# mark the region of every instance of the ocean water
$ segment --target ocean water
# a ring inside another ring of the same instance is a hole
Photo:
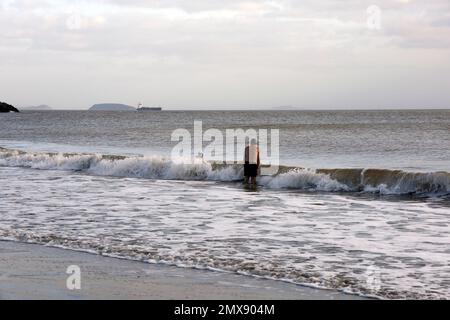
[[[32,242],[130,259],[233,272],[385,298],[450,298],[450,110],[412,111],[281,111],[123,112],[50,111],[0,115],[0,239]],[[256,189],[243,187],[241,165],[219,165],[199,160],[194,163],[170,161],[170,153],[175,143],[170,140],[172,131],[180,127],[193,131],[194,120],[202,120],[204,129],[280,129],[280,170],[278,174],[260,177]]]

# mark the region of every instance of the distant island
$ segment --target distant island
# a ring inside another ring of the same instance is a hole
[[[19,112],[19,110],[15,108],[15,107],[4,102],[0,102],[0,111],[1,113],[14,112]]]
[[[276,110],[285,111],[298,110],[298,108],[296,107],[294,107],[290,105],[287,105],[283,106],[275,107],[272,109]]]
[[[136,108],[133,107],[128,105],[123,104],[111,103],[104,103],[102,104],[96,104],[92,106],[89,110],[90,111],[136,111]]]
[[[30,106],[22,108],[23,110],[34,111],[45,111],[52,110],[52,108],[50,106],[46,105],[40,105],[36,106]]]

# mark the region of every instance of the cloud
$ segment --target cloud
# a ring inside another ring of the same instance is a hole
[[[115,93],[124,97],[132,97],[146,91],[142,86],[156,87],[159,92],[151,94],[167,104],[220,104],[219,99],[221,88],[236,97],[228,100],[237,104],[275,103],[280,100],[285,104],[328,104],[332,98],[319,97],[322,83],[333,85],[335,90],[356,87],[355,82],[362,84],[361,77],[375,73],[374,69],[383,70],[393,78],[399,77],[410,66],[431,72],[439,66],[448,68],[450,6],[449,0],[415,1],[380,0],[375,3],[381,10],[381,28],[373,31],[367,28],[367,8],[374,2],[355,0],[342,1],[288,0],[248,1],[190,0],[143,1],[139,0],[102,0],[82,1],[54,0],[0,0],[0,69],[11,74],[26,74],[29,79],[43,78],[42,84],[61,86],[55,80],[65,69],[77,87],[84,88],[86,100],[93,100],[103,90],[111,94],[111,87],[116,88]],[[128,84],[117,88],[114,79],[126,79]],[[180,94],[178,99],[170,93],[169,86],[175,86]],[[202,86],[209,89],[200,99],[196,95]],[[340,97],[337,102],[344,105],[351,100]],[[89,86],[82,80],[87,74],[90,78]],[[80,98],[74,94],[65,94],[75,100]],[[93,85],[97,87],[96,94],[90,91]],[[377,73],[373,81],[381,79]],[[246,97],[246,90],[253,97]]]
[[[109,38],[112,31],[124,47],[129,41],[130,54],[141,51],[134,48],[135,34],[141,34],[142,38],[155,39],[158,43],[158,33],[183,43],[188,37],[195,42],[203,42],[208,35],[207,30],[215,32],[215,38],[227,41],[237,39],[241,44],[249,35],[253,40],[267,38],[275,40],[266,33],[271,29],[281,32],[280,38],[287,40],[286,45],[293,47],[292,37],[286,37],[282,34],[295,34],[299,39],[298,46],[326,46],[351,42],[353,46],[368,46],[375,42],[366,43],[366,6],[359,1],[348,1],[346,5],[340,5],[333,1],[304,1],[300,2],[288,1],[206,1],[179,1],[175,0],[161,1],[123,1],[119,0],[75,1],[49,1],[3,0],[0,15],[3,36],[20,38],[21,43],[25,38],[34,43],[33,48],[64,49],[63,44],[66,38],[68,51],[74,49],[70,32],[77,32],[83,35],[86,49],[98,50],[97,41],[103,36]],[[436,1],[432,3],[419,6],[403,1],[390,1],[382,0],[380,4],[383,24],[381,34],[384,38],[383,45],[387,43],[404,47],[416,43],[422,43],[428,47],[441,48],[443,43],[434,34],[439,34],[448,37],[445,30],[439,30],[450,20],[441,13],[450,11],[446,2]],[[311,32],[315,34],[315,40],[308,37]],[[418,33],[423,41],[418,39]],[[55,37],[61,38],[55,42]]]

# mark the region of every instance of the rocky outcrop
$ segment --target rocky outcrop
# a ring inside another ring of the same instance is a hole
[[[19,110],[14,107],[13,106],[3,102],[0,102],[0,113],[13,112],[19,112]]]

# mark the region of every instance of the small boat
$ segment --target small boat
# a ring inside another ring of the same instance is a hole
[[[140,112],[145,111],[162,111],[162,108],[160,107],[144,107],[142,103],[139,103],[137,108],[136,110]]]

